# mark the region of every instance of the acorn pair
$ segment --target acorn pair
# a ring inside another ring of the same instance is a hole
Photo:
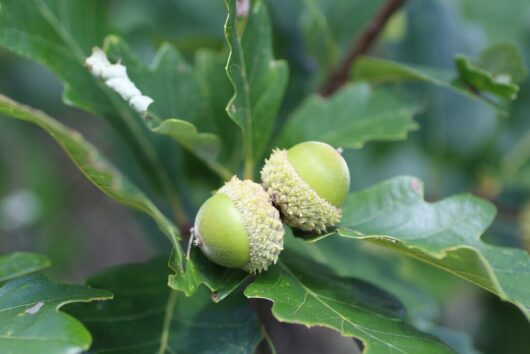
[[[226,267],[241,268],[251,273],[261,272],[276,262],[283,247],[284,230],[280,217],[279,208],[286,224],[301,230],[321,234],[326,228],[337,224],[341,218],[341,205],[350,187],[350,177],[348,167],[340,152],[325,143],[311,141],[298,144],[288,150],[274,150],[261,171],[263,186],[249,180],[241,181],[235,176],[202,205],[196,217],[193,235],[205,255],[213,262]]]

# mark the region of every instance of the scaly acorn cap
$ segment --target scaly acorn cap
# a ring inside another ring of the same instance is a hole
[[[234,176],[231,180],[224,185],[216,194],[204,203],[196,217],[194,232],[204,253],[214,262],[223,266],[232,267],[239,267],[251,273],[260,272],[267,269],[270,265],[276,263],[279,255],[283,248],[284,229],[277,209],[273,206],[269,196],[265,191],[262,186],[249,180],[241,180]]]
[[[341,209],[321,197],[297,172],[291,163],[288,158],[288,150],[283,150],[275,149],[263,167],[261,174],[263,185],[272,198],[274,204],[279,207],[284,217],[284,221],[289,225],[300,230],[321,233],[326,232],[327,227],[335,225],[339,223],[341,219],[342,213]],[[323,148],[324,143],[314,142],[301,143],[309,147],[310,144],[319,145],[318,148]],[[349,189],[349,173],[345,164],[347,176],[347,181],[345,184]],[[325,148],[333,149],[329,145]]]

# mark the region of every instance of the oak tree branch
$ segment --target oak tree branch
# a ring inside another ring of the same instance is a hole
[[[372,46],[389,19],[407,0],[388,0],[379,10],[373,18],[362,31],[341,63],[330,75],[325,83],[320,90],[320,94],[325,97],[330,96],[347,82],[350,68],[354,61],[360,56],[368,51]]]

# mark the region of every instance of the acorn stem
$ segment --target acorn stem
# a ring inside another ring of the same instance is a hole
[[[190,235],[189,237],[187,250],[186,255],[186,259],[189,260],[191,256],[191,250],[195,240],[196,239],[195,235],[194,228],[191,228],[190,231]]]

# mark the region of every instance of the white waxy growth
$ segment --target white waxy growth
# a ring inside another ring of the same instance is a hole
[[[37,303],[31,307],[25,310],[25,313],[33,315],[37,313],[44,305],[44,302],[39,302]]]
[[[126,67],[119,62],[114,64],[110,63],[105,52],[101,49],[97,47],[94,47],[91,55],[85,60],[85,64],[91,74],[100,79],[104,80],[106,85],[121,96],[130,105],[132,109],[142,115],[146,114],[149,105],[154,102],[152,98],[144,95],[141,92],[128,77]]]

